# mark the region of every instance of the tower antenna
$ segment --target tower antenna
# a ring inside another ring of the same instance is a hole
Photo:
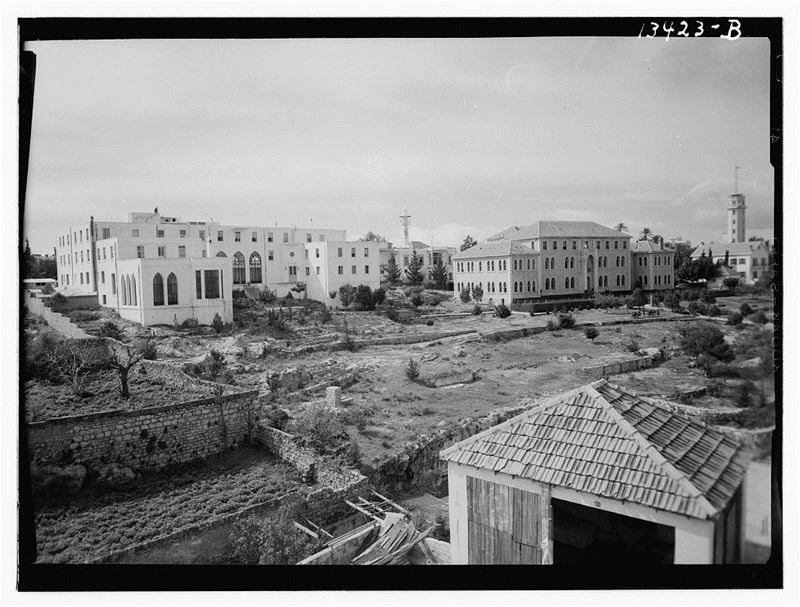
[[[734,174],[735,172],[735,182],[734,193],[739,193],[738,184],[738,170],[741,168],[737,163],[735,159]]]

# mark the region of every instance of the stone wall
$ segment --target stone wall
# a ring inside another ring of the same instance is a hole
[[[630,372],[655,366],[662,358],[661,353],[636,358],[629,360],[615,362],[604,365],[583,368],[583,372],[591,377],[596,378],[608,377],[612,375]]]
[[[445,479],[446,465],[439,457],[440,451],[458,442],[505,421],[527,410],[533,403],[496,410],[484,417],[478,419],[466,418],[455,425],[436,431],[431,436],[423,435],[413,443],[406,444],[404,453],[396,455],[380,463],[373,479],[373,484],[386,487],[394,491],[404,491],[413,486],[432,482],[430,476],[441,476],[441,480]]]
[[[156,470],[168,465],[195,460],[240,445],[251,436],[257,396],[256,390],[131,411],[112,411],[94,414],[65,417],[28,424],[30,460],[38,465],[56,463],[61,465],[80,464],[95,470],[108,463],[115,463],[137,470]]]
[[[68,338],[75,339],[85,339],[92,337],[81,329],[67,317],[59,313],[53,311],[43,303],[45,299],[31,297],[30,293],[26,292],[25,303],[31,313],[41,316],[47,323],[52,328]]]

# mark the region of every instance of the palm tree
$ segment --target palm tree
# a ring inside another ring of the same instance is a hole
[[[627,232],[628,228],[623,222],[618,222],[613,228],[617,231],[623,232]]]
[[[652,233],[652,231],[649,227],[645,227],[642,229],[641,236],[641,240],[647,240],[651,237]]]

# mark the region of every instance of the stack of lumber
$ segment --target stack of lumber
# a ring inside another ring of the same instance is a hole
[[[434,524],[421,532],[417,530],[412,521],[402,514],[387,513],[381,525],[378,539],[362,552],[352,559],[351,563],[355,565],[378,565],[407,564],[407,554],[412,548],[427,537],[434,530]]]

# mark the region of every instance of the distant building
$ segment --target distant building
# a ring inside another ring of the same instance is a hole
[[[454,445],[439,454],[448,464],[451,564],[535,564],[634,565],[738,563],[742,561],[744,541],[743,482],[752,454],[734,437],[673,412],[665,406],[601,380],[552,398],[527,412]]]
[[[685,239],[681,236],[676,236],[667,240],[666,243],[670,248],[674,248],[678,246],[678,245],[682,245],[687,247],[691,247],[691,240]]]
[[[187,221],[161,215],[156,210],[152,213],[130,213],[128,222],[97,222],[91,217],[89,223],[72,227],[58,237],[56,257],[60,291],[67,295],[97,295],[100,305],[116,309],[125,318],[147,325],[179,323],[191,317],[207,324],[218,313],[225,323],[232,321],[232,290],[249,287],[273,289],[280,297],[296,289],[303,290],[313,299],[330,302],[329,294],[343,284],[379,286],[379,243],[347,241],[345,230],[287,227],[225,226],[215,222]]]
[[[691,259],[697,260],[704,254],[715,262],[726,264],[736,272],[742,283],[749,284],[756,282],[763,273],[769,269],[769,248],[764,241],[751,241],[727,243],[701,243],[691,254]]]
[[[632,263],[634,257],[629,245],[632,236],[589,221],[540,221],[524,227],[513,226],[454,256],[454,290],[457,295],[462,289],[480,286],[484,293],[484,299],[497,303],[533,303],[540,300],[591,297],[597,293],[624,293],[633,290],[636,275]],[[651,285],[648,272],[648,286],[662,291],[675,287],[661,280],[657,285]],[[653,253],[663,259],[672,254],[668,251]]]
[[[660,240],[641,240],[631,244],[632,255],[633,281],[635,286],[645,291],[657,291],[674,288],[674,251],[670,249],[665,249]]]

